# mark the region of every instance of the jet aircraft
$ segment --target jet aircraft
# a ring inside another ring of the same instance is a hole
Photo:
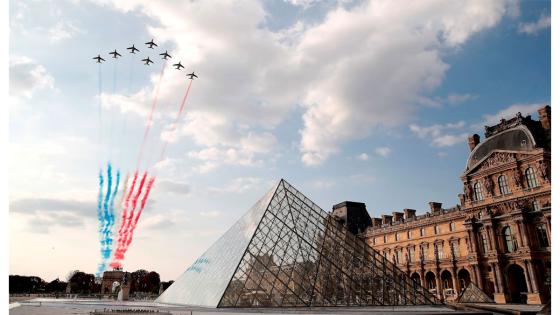
[[[153,38],[151,41],[144,43],[149,46],[149,48],[153,49],[154,46],[158,47],[158,45],[154,43]]]
[[[176,63],[178,64],[173,64],[174,67],[178,70],[182,69],[180,68],[184,68],[184,67],[181,63],[181,62]]]
[[[121,57],[121,54],[116,51],[116,49],[114,50],[115,51],[108,53],[114,57],[111,58],[113,58],[117,59],[115,58]]]
[[[104,59],[103,59],[98,53],[98,56],[96,57],[91,58],[98,61],[97,62],[97,63],[101,63],[101,62],[106,60]]]
[[[139,49],[135,48],[135,47],[133,44],[132,46],[127,48],[127,50],[130,50],[130,53],[135,54],[136,51],[139,51]]]
[[[141,60],[143,61],[145,65],[150,65],[148,64],[153,63],[152,59],[151,61],[149,57],[146,57],[148,58]]]
[[[171,55],[168,54],[166,50],[165,52],[160,54],[162,57],[163,55],[162,59],[165,59],[168,60],[166,59],[171,58]]]
[[[187,74],[188,77],[190,77],[188,78],[192,80],[194,76],[195,77],[198,78],[198,77],[193,71],[191,74]]]

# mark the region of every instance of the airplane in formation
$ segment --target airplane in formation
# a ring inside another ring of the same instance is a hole
[[[101,63],[101,62],[106,60],[104,59],[103,59],[98,53],[98,56],[96,57],[91,58],[98,61],[97,62],[97,63]]]
[[[167,49],[164,53],[158,54],[164,57],[161,58],[167,60],[169,58],[171,58],[171,54],[170,56],[167,52]]]
[[[127,48],[127,50],[130,50],[130,53],[135,54],[136,51],[139,51],[139,49],[135,48],[135,47],[133,44],[132,46]]]
[[[159,46],[153,42],[153,38],[151,41],[144,43],[149,46],[149,48],[153,49],[154,46],[157,47]]]
[[[114,50],[115,51],[108,53],[114,57],[111,58],[113,58],[117,59],[115,58],[121,57],[121,54],[116,51],[116,49]]]
[[[148,56],[147,58],[142,60],[143,61],[145,65],[149,65],[150,63],[154,63],[153,62]]]
[[[198,77],[193,71],[191,74],[187,74],[188,77],[190,77],[188,78],[192,80],[194,76],[195,77],[198,78]]]
[[[172,65],[176,68],[174,69],[180,70],[181,68],[185,68],[184,67],[181,63],[181,62],[176,63],[178,64],[174,64]]]

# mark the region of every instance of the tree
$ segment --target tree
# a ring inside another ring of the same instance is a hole
[[[145,292],[157,294],[159,290],[160,281],[160,277],[158,273],[153,271],[151,271],[145,276],[143,281],[145,288]]]
[[[72,293],[90,293],[95,292],[95,278],[93,274],[87,274],[78,270],[77,272],[74,272],[69,281],[70,287]]]
[[[67,282],[61,281],[58,278],[45,285],[45,291],[51,293],[65,292],[67,286]]]
[[[35,276],[31,276],[9,275],[9,293],[31,293],[44,292],[46,283],[39,277]]]

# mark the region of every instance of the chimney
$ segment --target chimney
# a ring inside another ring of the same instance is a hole
[[[382,215],[382,224],[391,224],[392,220],[392,216],[390,215]]]
[[[405,220],[414,220],[416,217],[415,212],[416,214],[416,210],[407,208],[407,209],[402,210],[404,211],[404,216]]]
[[[365,231],[367,228],[372,226],[372,220],[367,211],[364,203],[348,201],[343,202],[333,206],[333,215],[338,218],[345,223],[347,229],[354,234],[358,234]]]
[[[393,222],[398,223],[396,222],[401,222],[403,219],[403,214],[402,212],[398,212],[394,211],[396,212],[392,212],[393,218]]]
[[[430,207],[431,211],[432,214],[436,214],[440,212],[442,208],[441,209],[442,203],[436,202],[429,202]]]
[[[539,109],[538,108],[539,119],[543,128],[546,130],[550,130],[551,126],[551,106],[547,105],[543,107]]]
[[[468,137],[468,144],[471,152],[480,142],[480,137],[478,134],[474,134]]]
[[[377,227],[381,227],[382,221],[382,219],[380,218],[372,218],[373,226],[377,228]]]

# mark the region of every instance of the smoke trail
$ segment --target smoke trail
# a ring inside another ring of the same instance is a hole
[[[130,232],[128,234],[125,242],[122,247],[119,251],[119,260],[123,260],[125,257],[125,255],[128,250],[133,239],[134,232],[141,215],[145,207],[147,200],[152,188],[153,184],[155,180],[155,177],[149,177],[144,194],[140,204],[140,208],[137,214],[134,219],[130,228]]]
[[[108,230],[109,212],[109,202],[112,190],[112,167],[110,162],[108,162],[107,169],[107,189],[103,204],[103,218],[104,224],[103,233],[103,243],[101,244],[105,244],[106,242]]]
[[[114,205],[115,199],[118,191],[120,180],[120,170],[117,169],[116,176],[116,180],[115,187],[112,193],[109,205],[109,216],[108,233],[106,241],[111,250],[112,250],[113,237],[113,227],[115,222]]]
[[[125,244],[124,254],[128,250],[129,246],[132,241],[134,231],[145,206],[152,187],[155,180],[155,177],[151,177],[148,181],[148,182],[146,186],[146,190],[142,199],[141,202],[140,208],[135,218],[131,227],[131,230]]]
[[[131,196],[133,192],[137,181],[138,176],[138,172],[137,170],[134,174],[131,186],[127,194],[125,189],[126,197],[122,212],[122,218],[120,227],[118,233],[119,237],[118,238],[118,244],[119,248],[122,242],[123,238],[124,228],[126,226],[127,214],[128,209]]]
[[[121,225],[122,229],[122,234],[121,232],[122,237],[119,238],[119,242],[118,247],[115,251],[113,257],[113,261],[110,266],[117,266],[121,264],[117,260],[122,260],[123,256],[123,251],[124,245],[128,237],[129,231],[132,221],[134,217],[134,213],[136,208],[138,199],[141,193],[147,177],[147,172],[144,172],[137,191],[132,200],[132,208],[128,217],[126,221],[126,227]],[[128,194],[130,195],[134,189],[132,186]]]
[[[100,234],[100,238],[102,237],[101,232],[102,234],[103,220],[102,206],[103,196],[103,186],[104,182],[102,170],[100,168],[99,175],[99,184],[98,203],[98,208],[97,206],[98,213],[98,217],[100,229],[99,230]]]
[[[157,105],[158,97],[161,84],[167,62],[168,61],[165,61],[162,67],[156,90],[152,104],[151,110],[148,119],[140,149],[137,162],[137,166],[136,169],[138,170],[140,166],[140,164],[144,149],[147,138],[152,124],[153,118],[153,114]]]
[[[183,98],[178,112],[174,123],[172,127],[171,135],[175,132],[178,122],[181,116],[185,106],[193,80],[190,80],[189,84],[186,90],[185,94]],[[165,155],[166,150],[169,142],[168,140],[165,140],[163,147],[161,152],[159,161],[162,161]]]

